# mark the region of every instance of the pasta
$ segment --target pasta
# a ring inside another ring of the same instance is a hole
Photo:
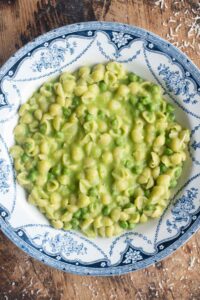
[[[124,230],[131,230],[139,223],[146,223],[149,219],[160,217],[169,202],[171,189],[175,187],[182,171],[183,164],[186,159],[186,148],[190,138],[189,129],[183,129],[175,120],[174,107],[163,99],[161,88],[156,84],[146,81],[133,73],[127,72],[122,65],[116,62],[109,62],[91,67],[85,66],[81,67],[72,74],[66,72],[50,82],[44,83],[25,104],[19,108],[19,121],[14,130],[15,144],[10,150],[13,158],[19,184],[27,190],[29,203],[38,207],[46,216],[55,228],[66,230],[79,230],[89,237],[111,237],[119,234]]]

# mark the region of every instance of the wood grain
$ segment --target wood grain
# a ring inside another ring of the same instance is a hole
[[[0,233],[0,300],[6,299],[13,300],[51,300],[85,300],[92,299],[101,300],[108,299],[112,300],[119,299],[148,300],[155,299],[200,300],[200,232],[191,238],[191,240],[169,257],[153,266],[137,272],[117,277],[100,278],[96,277],[82,277],[61,272],[41,264],[25,254],[9,241],[4,235]],[[0,0],[0,65],[19,48],[37,36],[51,29],[67,24],[84,21],[95,20],[116,21],[136,25],[147,29],[164,37],[170,39],[170,20],[183,15],[193,16],[192,9],[196,11],[199,1],[192,0],[166,1],[164,7],[155,0],[107,0],[103,1],[99,0],[90,1],[84,0]],[[192,47],[182,48],[196,64],[200,67],[199,44],[197,38],[194,34]],[[172,41],[181,44],[189,40],[187,22],[183,20],[180,29]],[[189,12],[185,13],[186,8]]]

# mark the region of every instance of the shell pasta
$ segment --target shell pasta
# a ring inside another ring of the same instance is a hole
[[[19,184],[26,189],[28,196],[28,201],[39,208],[55,228],[67,230],[73,229],[78,230],[89,237],[111,237],[119,234],[124,230],[133,229],[137,224],[146,222],[150,219],[160,217],[170,200],[170,190],[177,186],[177,181],[181,174],[183,164],[187,157],[186,150],[190,135],[189,130],[181,127],[175,120],[174,107],[165,101],[160,87],[153,83],[146,81],[132,72],[127,72],[121,63],[109,62],[105,64],[99,64],[92,67],[84,66],[72,73],[65,72],[58,78],[43,84],[19,110],[19,121],[14,130],[15,144],[10,150],[13,158]]]

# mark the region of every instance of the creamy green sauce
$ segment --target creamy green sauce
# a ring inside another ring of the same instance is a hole
[[[186,158],[186,146],[189,140],[189,131],[183,128],[175,121],[174,108],[163,99],[161,88],[153,83],[144,80],[133,73],[127,72],[122,65],[116,62],[110,62],[105,65],[101,64],[91,67],[82,67],[72,74],[64,73],[56,80],[45,83],[19,110],[19,121],[14,131],[16,144],[11,149],[11,153],[14,159],[18,182],[28,191],[28,201],[39,208],[41,212],[45,214],[55,228],[67,230],[71,229],[80,230],[89,237],[101,236],[108,237],[119,234],[124,230],[132,229],[139,223],[147,222],[151,218],[159,218],[170,199],[170,189],[176,186],[178,177],[181,175],[183,162]]]

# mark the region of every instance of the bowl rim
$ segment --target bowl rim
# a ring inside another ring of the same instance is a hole
[[[180,50],[170,43],[159,36],[145,29],[135,26],[122,23],[114,22],[90,21],[92,22],[84,22],[67,25],[54,29],[37,37],[22,47],[3,64],[0,69],[0,82],[5,75],[14,64],[26,54],[37,47],[40,47],[42,43],[43,43],[50,39],[55,39],[62,35],[63,30],[68,34],[85,30],[105,30],[130,32],[133,31],[132,34],[138,33],[140,37],[156,40],[161,48],[167,49],[179,56],[182,61],[182,65],[187,64],[193,72],[193,76],[198,82],[197,78],[200,74],[200,72],[196,65]],[[200,218],[197,217],[196,221],[189,227],[187,231],[170,245],[160,252],[147,259],[142,263],[142,260],[139,267],[135,268],[133,264],[128,266],[124,266],[125,270],[121,267],[108,267],[105,269],[91,268],[89,267],[71,266],[68,263],[64,269],[62,263],[50,257],[47,258],[45,254],[38,254],[38,250],[34,249],[23,240],[16,238],[16,234],[11,225],[0,218],[0,228],[5,235],[19,248],[32,257],[47,265],[63,271],[80,275],[107,276],[124,274],[141,269],[145,268],[161,260],[170,255],[178,248],[184,244],[200,227]]]

